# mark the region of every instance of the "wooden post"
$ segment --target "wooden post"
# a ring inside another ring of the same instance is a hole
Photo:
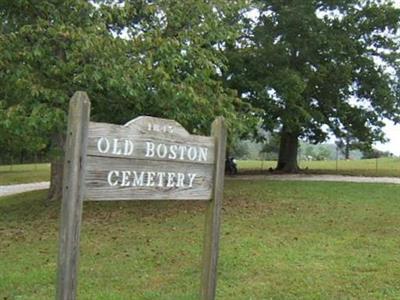
[[[224,184],[225,157],[226,139],[226,128],[223,117],[219,117],[212,123],[212,128],[211,135],[215,138],[216,142],[215,154],[216,161],[214,177],[213,198],[208,204],[206,215],[203,256],[203,266],[201,286],[201,300],[215,300],[217,276],[217,267],[219,244],[219,239],[220,217],[222,204]]]
[[[60,226],[60,244],[58,262],[57,289],[56,300],[72,300],[76,299],[77,282],[77,275],[79,252],[79,245],[83,195],[84,195],[84,175],[86,159],[87,139],[90,114],[90,102],[86,92],[76,92],[70,100],[69,110],[67,135],[65,153],[62,202]]]
[[[339,153],[339,149],[337,145],[336,150],[336,172],[338,172],[338,165]]]

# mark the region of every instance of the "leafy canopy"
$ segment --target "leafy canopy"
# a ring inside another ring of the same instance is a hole
[[[267,0],[269,1],[253,1],[251,16],[242,20],[248,26],[236,44],[231,44],[229,48],[230,68],[225,77],[228,86],[237,88],[243,99],[264,111],[260,114],[265,128],[270,130],[279,129],[314,142],[324,141],[330,131],[343,140],[347,135],[367,144],[384,139],[382,130],[384,117],[396,122],[400,121],[399,57],[400,41],[398,35],[400,12],[390,1],[343,1],[339,0],[321,1],[312,0],[294,1]]]
[[[139,115],[150,115],[175,119],[192,132],[203,133],[208,132],[209,126],[216,115],[224,115],[232,129],[243,130],[237,112],[246,108],[240,102],[235,92],[223,86],[220,80],[226,62],[222,53],[223,45],[228,41],[235,39],[237,32],[235,19],[242,5],[240,1],[171,1],[167,0],[153,1],[98,1],[69,0],[35,1],[0,1],[0,111],[5,116],[11,116],[15,110],[24,121],[6,117],[0,120],[0,129],[11,136],[15,134],[9,129],[18,126],[26,135],[30,130],[28,124],[43,136],[49,136],[64,129],[68,100],[77,89],[87,91],[92,102],[92,119],[108,122],[123,123]],[[5,124],[13,119],[14,125]]]

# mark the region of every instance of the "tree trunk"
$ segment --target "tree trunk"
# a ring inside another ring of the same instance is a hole
[[[350,139],[347,135],[346,139],[345,148],[345,158],[347,161],[350,157]]]
[[[298,134],[286,131],[283,127],[281,134],[278,162],[276,170],[281,171],[288,173],[295,173],[299,171],[299,168],[297,160],[298,148],[299,143],[298,140]]]
[[[345,159],[348,160],[350,159],[350,145],[348,144],[346,144],[345,149]]]
[[[64,135],[60,133],[55,133],[52,138],[52,142],[53,154],[51,158],[50,184],[50,188],[48,194],[48,198],[47,196],[48,201],[56,201],[61,199],[62,195],[63,172],[64,160],[64,149],[65,139]]]

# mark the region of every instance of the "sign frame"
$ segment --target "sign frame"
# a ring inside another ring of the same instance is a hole
[[[77,296],[80,233],[82,216],[82,206],[86,191],[85,176],[87,169],[88,148],[90,117],[90,100],[85,92],[77,91],[70,100],[69,107],[67,134],[65,149],[62,202],[61,207],[57,277],[56,290],[56,300],[75,300]],[[209,200],[203,199],[193,199],[207,202],[202,260],[202,270],[200,296],[200,300],[211,300],[215,299],[217,279],[217,269],[219,246],[219,236],[224,185],[225,156],[227,133],[224,117],[217,117],[212,124],[211,136],[214,141],[214,151],[213,176],[211,188],[211,196]],[[174,122],[182,128],[179,124],[171,120],[167,121]]]

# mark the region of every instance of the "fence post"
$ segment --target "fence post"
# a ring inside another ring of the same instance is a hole
[[[65,159],[64,164],[63,190],[61,214],[60,229],[60,241],[58,263],[57,288],[56,300],[72,300],[76,299],[77,284],[77,274],[79,255],[80,226],[81,222],[84,181],[84,173],[86,161],[86,156],[88,129],[90,114],[90,102],[86,92],[76,92],[71,99],[69,109]]]
[[[219,117],[213,122],[211,135],[215,137],[216,143],[216,149],[215,156],[216,162],[214,175],[213,198],[208,204],[206,215],[205,233],[203,255],[203,266],[201,288],[201,300],[211,300],[215,299],[217,278],[217,266],[219,246],[219,240],[220,218],[222,203],[224,184],[225,155],[226,141],[226,126],[222,117]]]

